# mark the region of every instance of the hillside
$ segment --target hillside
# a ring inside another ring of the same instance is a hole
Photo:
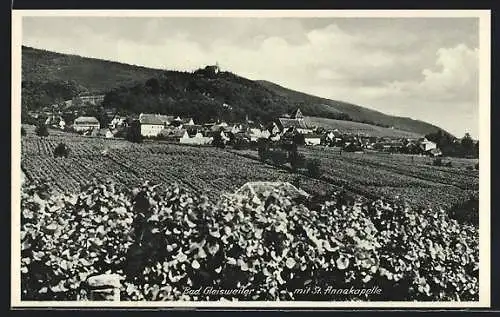
[[[417,133],[402,130],[398,129],[393,129],[369,124],[358,122],[342,120],[338,120],[326,118],[314,117],[305,117],[306,122],[313,126],[322,127],[326,129],[340,129],[338,130],[354,134],[365,134],[371,136],[378,137],[401,138],[417,138],[422,135]]]
[[[323,107],[346,114],[354,121],[388,127],[421,134],[427,134],[440,129],[440,128],[431,124],[418,120],[414,120],[410,118],[392,116],[373,110],[362,107],[354,104],[332,100],[310,95],[285,88],[276,84],[263,80],[258,82],[267,88],[281,96],[291,99],[298,103],[323,105],[321,106]]]
[[[144,81],[161,73],[161,70],[97,59],[58,53],[22,46],[22,82],[74,82],[81,86],[91,93],[104,93],[118,86],[132,84],[138,81]]]
[[[395,117],[352,104],[316,97],[288,89],[266,81],[253,81],[228,72],[222,72],[213,77],[187,72],[167,71],[97,59],[57,53],[23,46],[22,51],[22,101],[24,110],[34,109],[67,100],[80,93],[106,94],[104,105],[110,107],[114,107],[125,112],[146,112],[175,113],[185,116],[192,116],[197,122],[221,118],[228,120],[241,120],[247,116],[254,120],[267,121],[300,107],[305,116],[361,122],[381,127],[391,127],[421,135],[436,132],[439,128],[427,123],[407,118]]]

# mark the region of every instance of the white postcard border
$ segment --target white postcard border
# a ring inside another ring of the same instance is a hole
[[[11,117],[12,126],[11,195],[11,308],[20,309],[33,307],[72,308],[76,307],[87,308],[172,308],[180,307],[189,308],[295,308],[465,308],[490,308],[490,281],[491,277],[490,258],[491,247],[490,242],[490,130],[491,36],[491,12],[486,10],[279,10],[12,10],[12,94]],[[480,62],[479,86],[480,142],[480,197],[479,230],[480,261],[479,282],[480,289],[478,302],[348,302],[320,302],[286,301],[271,302],[261,301],[224,302],[190,301],[148,302],[131,302],[21,301],[20,245],[21,137],[21,66],[22,18],[27,16],[39,16],[56,17],[60,16],[89,17],[212,17],[216,18],[229,17],[335,17],[363,18],[384,17],[412,18],[427,17],[442,18],[446,17],[467,18],[479,18],[480,42],[479,56]]]

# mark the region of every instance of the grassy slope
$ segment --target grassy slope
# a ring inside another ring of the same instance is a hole
[[[324,107],[329,107],[341,112],[348,114],[354,121],[371,121],[376,123],[394,127],[394,128],[406,131],[414,132],[420,134],[426,134],[435,132],[440,128],[431,124],[421,121],[408,118],[392,116],[356,105],[344,102],[332,100],[314,96],[288,89],[273,83],[265,81],[258,81],[265,87],[283,96],[307,103],[320,104],[324,105]]]
[[[307,122],[314,126],[319,126],[323,127],[327,129],[337,129],[351,133],[358,134],[358,133],[363,134],[364,133],[370,136],[398,138],[398,137],[405,138],[416,138],[422,135],[417,133],[405,131],[397,129],[393,129],[357,122],[315,117],[306,117],[306,122]]]

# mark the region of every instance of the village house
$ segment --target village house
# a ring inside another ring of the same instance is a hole
[[[401,152],[404,147],[405,147],[403,143],[398,141],[395,141],[390,143],[390,150],[393,152]]]
[[[304,135],[304,140],[306,145],[320,145],[321,143],[321,135],[312,133],[309,133]]]
[[[60,128],[58,129],[64,130],[66,126],[66,123],[63,118],[59,115],[49,115],[45,121],[45,125],[51,126],[55,128]]]
[[[433,148],[428,151],[427,152],[428,155],[431,156],[435,157],[442,156],[442,153],[440,149],[436,148]]]
[[[279,141],[281,139],[281,135],[279,134],[271,134],[269,138],[269,140],[274,141]]]
[[[118,130],[116,129],[111,129],[111,128],[106,131],[105,136],[107,138],[113,138],[118,134]]]
[[[308,126],[305,121],[305,118],[300,110],[298,108],[291,118],[283,117],[278,118],[276,124],[282,134],[287,131],[295,131],[301,134],[307,134],[313,132],[313,128]]]
[[[435,149],[437,148],[437,144],[433,142],[428,140],[425,138],[420,138],[418,142],[419,147],[425,152],[427,152],[430,150]]]
[[[127,118],[125,117],[120,116],[116,116],[110,121],[109,126],[112,129],[122,126],[126,126],[127,124]]]
[[[86,103],[90,104],[97,105],[101,104],[104,100],[105,95],[83,95],[75,97],[75,100],[77,100],[84,104]]]
[[[185,118],[181,119],[183,126],[191,126],[195,125],[195,123],[193,119],[191,118]]]
[[[88,130],[93,131],[97,130],[97,132],[100,128],[100,124],[98,120],[94,117],[88,117],[82,116],[75,119],[73,125],[73,130],[77,132],[90,131]]]
[[[335,130],[327,131],[327,132],[323,134],[323,143],[331,146],[334,145],[339,145],[342,143],[343,139],[342,135],[338,129],[333,129]]]
[[[170,142],[181,143],[181,140],[189,139],[189,135],[187,131],[184,129],[173,129],[165,128],[160,132],[158,136],[161,136],[162,139]]]
[[[145,137],[155,137],[159,135],[162,130],[166,127],[174,120],[174,116],[169,116],[157,114],[147,114],[141,113],[139,116],[140,127],[141,135]]]
[[[271,135],[271,133],[267,130],[262,130],[258,128],[250,128],[248,133],[251,142],[255,142],[259,139],[261,138],[268,139]]]
[[[196,74],[203,75],[209,77],[213,77],[217,75],[220,71],[218,64],[214,65],[209,65],[203,68],[197,70],[193,73]]]
[[[272,134],[270,135],[275,135],[280,133],[280,129],[277,124],[277,123],[273,121],[274,122],[272,122],[266,126],[266,129]]]
[[[66,122],[61,118],[59,122],[59,128],[62,130],[64,130],[66,126]]]
[[[206,145],[211,143],[213,138],[209,137],[206,137],[202,134],[198,132],[192,137],[186,137],[184,134],[179,140],[180,143],[182,144],[201,145]]]
[[[214,132],[220,131],[221,129],[226,130],[225,128],[227,128],[231,129],[227,123],[223,121],[212,125],[211,127],[211,131]]]
[[[217,135],[215,134],[220,134],[221,139],[226,143],[230,141],[230,138],[227,132],[224,132],[224,130],[219,130],[221,131],[217,131],[213,132],[213,136]]]
[[[242,132],[244,130],[243,125],[239,124],[237,124],[232,126],[230,131],[232,134],[236,134]]]
[[[195,125],[188,125],[184,126],[184,127],[188,133],[191,137],[199,133],[203,135],[204,129],[203,131],[203,126],[198,124],[193,124]]]

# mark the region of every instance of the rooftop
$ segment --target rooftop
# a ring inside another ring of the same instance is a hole
[[[283,118],[279,118],[279,122],[283,128],[298,128],[307,129],[309,128],[305,122],[303,121],[305,120],[295,119]]]
[[[174,120],[174,116],[163,115],[159,114],[147,114],[141,113],[139,117],[139,120],[141,124],[160,125],[164,125],[169,123]]]

